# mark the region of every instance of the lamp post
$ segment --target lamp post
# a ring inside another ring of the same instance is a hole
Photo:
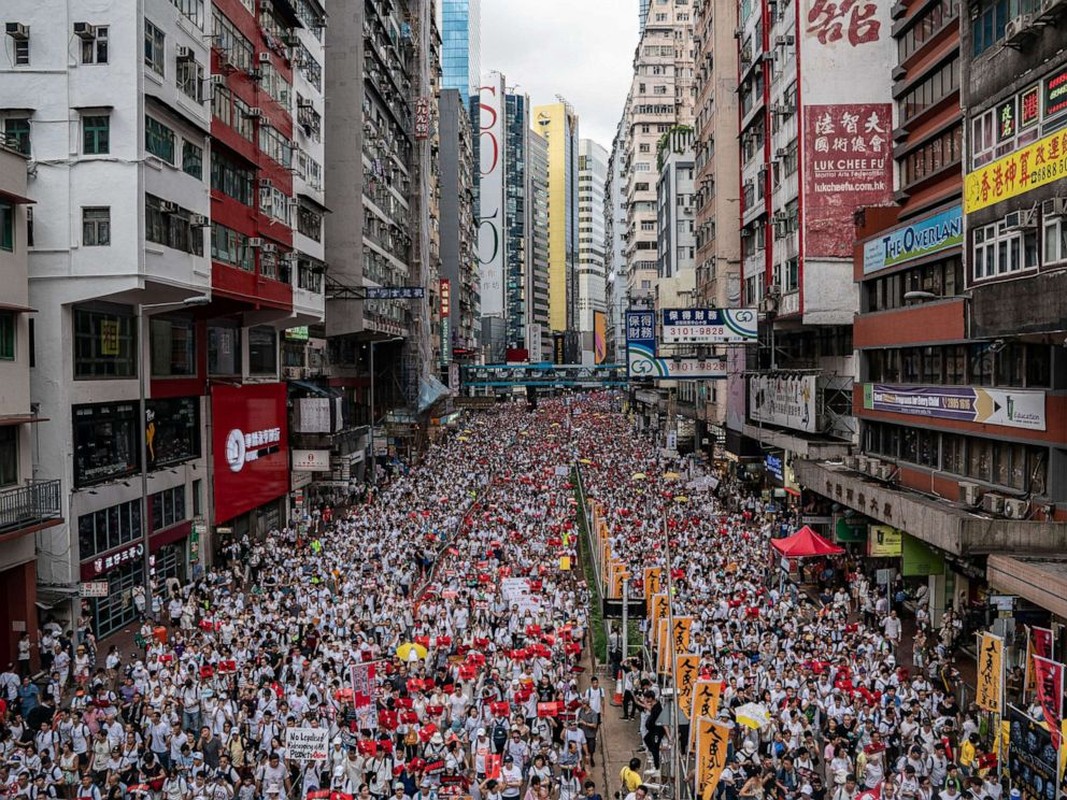
[[[370,380],[369,395],[370,429],[369,441],[370,449],[371,485],[376,487],[376,455],[374,449],[375,407],[375,360],[374,356],[376,344],[402,341],[404,337],[393,337],[381,340],[370,340],[368,344],[369,350],[369,362]]]
[[[143,581],[146,613],[151,617],[153,606],[153,597],[151,575],[150,526],[148,500],[146,373],[150,367],[151,357],[145,358],[144,354],[147,341],[145,334],[145,310],[151,309],[197,307],[209,304],[212,299],[208,296],[193,296],[180,301],[137,305],[137,346],[140,350],[138,374],[139,391],[140,451],[141,513],[141,538],[143,553]]]

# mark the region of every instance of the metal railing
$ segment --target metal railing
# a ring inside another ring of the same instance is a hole
[[[62,515],[61,506],[61,482],[57,479],[27,481],[25,484],[0,491],[0,532],[5,533],[31,526],[50,520],[60,519]]]

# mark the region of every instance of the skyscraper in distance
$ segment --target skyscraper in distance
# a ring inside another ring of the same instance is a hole
[[[480,65],[480,10],[481,0],[442,0],[440,8],[442,45],[442,72],[441,89],[458,89],[471,98],[477,97],[481,74]]]

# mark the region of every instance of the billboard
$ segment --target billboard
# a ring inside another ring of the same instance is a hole
[[[903,414],[1042,431],[1046,430],[1045,405],[1045,392],[961,386],[906,386],[864,383],[863,404],[865,409]]]
[[[805,253],[810,256],[847,258],[852,256],[854,237],[853,213],[860,207],[892,204],[894,162],[891,155],[892,106],[888,103],[805,105],[803,115],[805,160],[804,179],[805,201]]]
[[[282,382],[239,386],[213,385],[211,392],[212,424],[212,441],[214,472],[215,522],[221,523],[285,495],[289,488],[289,465],[286,385]]]
[[[331,472],[330,455],[330,450],[317,450],[295,449],[292,452],[292,467],[294,471],[317,472]]]
[[[665,309],[663,312],[662,343],[698,343],[702,344],[755,342],[757,335],[757,313],[755,309]]]
[[[751,376],[749,382],[750,419],[761,422],[810,433],[817,432],[816,405],[816,375],[778,374]]]
[[[485,77],[479,91],[479,171],[480,177],[478,227],[478,247],[481,313],[482,317],[503,316],[505,307],[504,299],[504,218],[505,214],[504,195],[504,160],[505,156],[504,115],[504,78],[500,73],[492,72]]]
[[[871,525],[867,541],[868,549],[867,555],[871,557],[898,557],[902,555],[903,541],[903,532],[890,526],[880,525]]]
[[[968,215],[1003,200],[1019,196],[1032,190],[1055,182],[1067,177],[1067,131],[1059,131],[977,169],[965,175],[964,190],[964,210]]]
[[[800,81],[803,198],[801,202],[804,257],[853,258],[853,212],[862,206],[891,204],[893,189],[892,130],[892,72],[896,59],[896,47],[892,35],[891,3],[874,0],[839,3],[828,0],[803,0],[797,3],[798,58],[803,64]]]
[[[628,354],[628,362],[627,367],[629,376],[636,379],[659,380],[698,379],[722,379],[727,377],[727,361],[723,358],[707,358],[691,356],[665,357],[658,357],[647,345],[630,343],[627,348]]]
[[[1051,732],[1042,724],[1014,706],[1009,705],[1007,718],[1009,727],[1007,765],[1012,788],[1019,790],[1022,800],[1046,800],[1057,795],[1055,788],[1059,761]]]
[[[739,432],[743,431],[745,420],[745,392],[746,384],[744,375],[746,368],[746,348],[728,348],[727,353],[727,365],[728,375],[727,380],[726,425],[727,429]]]
[[[593,311],[594,331],[593,330],[594,347],[594,364],[603,364],[607,359],[607,326],[606,313],[599,311]]]
[[[899,226],[866,242],[864,246],[864,275],[901,265],[962,244],[962,207],[957,204],[947,209],[908,224]]]

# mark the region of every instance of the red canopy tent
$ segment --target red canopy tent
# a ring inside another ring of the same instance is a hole
[[[771,540],[771,546],[783,556],[791,558],[800,558],[835,555],[845,553],[844,549],[832,543],[805,525],[791,536],[784,538]]]

